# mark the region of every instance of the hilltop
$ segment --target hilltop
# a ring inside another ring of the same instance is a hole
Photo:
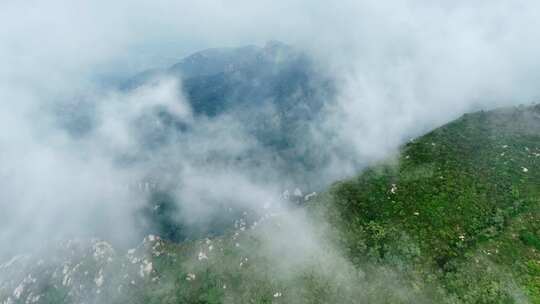
[[[540,106],[484,111],[465,115],[459,119],[407,143],[402,149],[398,159],[369,169],[356,178],[336,183],[329,194],[339,211],[330,218],[340,228],[343,244],[352,259],[367,255],[382,263],[405,263],[411,272],[443,287],[457,302],[474,303],[515,303],[529,296],[532,303],[539,302],[539,251],[540,155]]]

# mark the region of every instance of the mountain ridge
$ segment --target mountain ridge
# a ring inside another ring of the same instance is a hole
[[[38,272],[50,275],[37,282],[38,275],[32,275],[32,266],[16,280],[0,283],[0,298],[6,303],[29,301],[42,294],[35,303],[67,303],[80,301],[120,303],[128,298],[130,302],[161,303],[356,303],[360,300],[373,303],[537,303],[540,299],[540,187],[540,105],[470,113],[405,144],[398,159],[372,166],[354,178],[337,182],[326,192],[310,198],[305,209],[318,235],[326,240],[318,250],[291,264],[267,251],[270,243],[283,256],[288,256],[287,247],[300,252],[308,250],[300,240],[290,242],[291,227],[284,214],[263,213],[262,217],[236,219],[235,227],[223,236],[174,244],[152,236],[145,239],[139,250],[99,255],[103,252],[116,252],[107,245],[94,240],[81,259],[75,256],[46,264],[51,270]],[[82,297],[72,288],[79,285],[92,287]],[[15,261],[1,269],[24,269]],[[344,261],[338,252],[344,252]]]

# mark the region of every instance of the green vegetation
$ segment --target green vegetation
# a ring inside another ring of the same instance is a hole
[[[314,230],[302,231],[285,217],[268,217],[255,228],[243,223],[238,229],[216,238],[174,244],[158,240],[147,240],[133,253],[122,255],[110,249],[101,261],[91,253],[69,265],[80,265],[78,283],[62,284],[66,276],[52,274],[61,271],[65,255],[58,255],[58,260],[40,268],[41,277],[50,272],[49,284],[26,289],[14,303],[27,301],[29,294],[45,293],[39,303],[58,303],[84,300],[89,303],[396,303],[540,303],[540,106],[507,109],[469,114],[406,144],[396,158],[370,168],[355,178],[336,183],[326,192],[309,201],[306,208],[294,211]],[[0,285],[0,299],[12,298],[16,285]],[[83,281],[87,284],[84,295],[75,293],[72,289]],[[102,269],[104,284],[96,287],[96,278]]]
[[[531,302],[540,304],[540,279],[538,271],[540,242],[539,238],[540,163],[540,107],[519,108],[469,114],[420,138],[413,140],[403,147],[397,164],[382,164],[368,170],[356,178],[334,184],[330,192],[339,212],[330,215],[330,221],[341,228],[342,244],[354,262],[355,257],[369,256],[380,263],[392,263],[396,256],[414,271],[421,271],[420,276],[431,279],[458,302],[473,303],[516,303],[529,297]],[[410,250],[408,243],[417,244],[417,250]],[[402,242],[403,235],[407,236],[407,241]]]

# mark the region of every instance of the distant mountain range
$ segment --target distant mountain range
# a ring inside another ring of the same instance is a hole
[[[171,76],[182,80],[182,88],[196,114],[213,116],[242,107],[243,112],[254,107],[261,107],[261,103],[270,102],[276,106],[282,115],[298,118],[307,118],[319,109],[324,101],[332,91],[332,82],[317,70],[313,61],[305,54],[281,42],[272,41],[267,43],[264,47],[248,46],[237,48],[220,48],[204,50],[188,56],[179,62],[168,68],[150,70],[137,75],[121,86],[125,89],[131,89],[163,76]]]
[[[164,108],[148,109],[130,122],[131,133],[137,140],[138,146],[117,157],[120,163],[130,164],[155,159],[155,154],[171,146],[190,145],[196,136],[219,150],[222,139],[217,135],[206,135],[204,128],[216,121],[221,128],[231,124],[249,138],[238,138],[249,142],[249,149],[230,155],[226,153],[199,152],[198,161],[217,166],[227,166],[232,164],[240,168],[256,169],[269,174],[263,177],[274,183],[280,183],[282,188],[291,192],[297,188],[307,193],[323,189],[330,180],[323,180],[321,171],[330,160],[329,150],[324,147],[325,143],[313,133],[311,128],[316,125],[321,118],[323,106],[328,105],[335,99],[335,81],[321,70],[310,56],[284,43],[272,41],[262,47],[256,46],[247,46],[236,48],[216,48],[196,52],[170,67],[148,70],[132,77],[119,86],[119,91],[129,95],[143,87],[156,85],[163,79],[177,79],[180,85],[178,93],[184,96],[194,114],[194,121],[186,122]],[[57,112],[60,123],[74,138],[83,137],[94,129],[99,122],[93,100],[69,104]],[[163,210],[175,209],[170,179],[177,183],[181,178],[174,177],[178,168],[150,162],[149,167],[156,167],[141,184],[151,185],[149,211],[157,205]],[[181,227],[166,212],[152,215],[150,221],[160,228],[149,230],[171,239],[181,240],[195,233],[199,236],[212,231],[222,231],[223,219],[215,218],[211,221],[215,226],[208,229]]]
[[[212,118],[222,115],[228,115],[241,124],[249,134],[253,135],[265,149],[272,151],[279,158],[273,166],[287,172],[302,186],[309,178],[304,177],[322,164],[325,160],[323,155],[306,151],[305,147],[314,144],[309,131],[310,124],[318,119],[323,105],[332,102],[335,92],[333,80],[319,69],[309,56],[285,44],[273,41],[267,43],[264,47],[248,46],[237,48],[223,48],[200,51],[165,69],[157,69],[144,72],[127,81],[121,88],[131,90],[145,84],[151,83],[163,77],[172,77],[180,80],[182,92],[186,97],[195,115]],[[170,126],[169,130],[181,128],[182,124],[174,121],[171,115],[161,112],[160,117],[164,125]],[[151,131],[152,126],[143,126],[149,138],[159,138],[165,131],[161,128]]]
[[[168,68],[150,70],[137,75],[127,81],[121,86],[122,90],[129,92],[146,85],[150,85],[164,78],[176,78],[181,85],[180,89],[193,111],[195,119],[216,120],[225,115],[240,126],[246,133],[256,139],[257,144],[247,152],[234,156],[234,161],[222,155],[212,155],[204,160],[216,163],[226,163],[232,161],[241,166],[261,167],[261,172],[267,171],[286,178],[279,180],[284,188],[293,191],[296,187],[308,192],[321,189],[325,185],[321,178],[320,168],[324,168],[328,159],[327,150],[317,146],[322,142],[314,139],[310,129],[320,118],[323,105],[332,103],[335,92],[333,80],[322,72],[308,55],[284,43],[272,41],[262,47],[254,46],[208,49],[193,54]],[[186,124],[163,109],[145,114],[138,122],[137,134],[141,134],[141,144],[151,150],[168,143],[175,144],[175,138],[181,138],[189,134],[197,134],[202,125],[196,123]],[[174,239],[184,239],[186,230],[192,231],[189,235],[193,236],[193,229],[179,226],[166,214],[152,215],[152,221],[160,228],[152,232]],[[161,211],[172,207],[173,197],[165,193],[171,189],[166,189],[154,194],[150,198],[160,198]],[[212,231],[221,231],[226,223],[217,216],[199,236]],[[160,124],[146,122],[160,120]]]

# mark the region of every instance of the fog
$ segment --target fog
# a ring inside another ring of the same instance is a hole
[[[134,215],[147,198],[131,186],[157,173],[161,182],[172,184],[185,212],[178,221],[204,218],[213,211],[216,202],[257,210],[269,204],[279,209],[283,187],[278,182],[289,178],[271,166],[232,162],[208,163],[207,159],[215,154],[230,160],[256,150],[263,163],[272,157],[234,118],[226,115],[216,118],[194,117],[176,79],[159,79],[156,83],[130,91],[118,90],[117,84],[147,69],[168,67],[193,52],[203,48],[260,44],[272,39],[286,42],[310,55],[321,70],[337,83],[337,95],[323,108],[323,115],[309,126],[316,144],[331,153],[331,163],[320,169],[322,181],[328,182],[353,175],[363,166],[392,155],[403,141],[451,120],[468,111],[532,102],[539,97],[537,82],[540,75],[540,63],[536,58],[540,50],[538,4],[532,1],[480,1],[474,2],[414,1],[386,4],[376,1],[342,1],[334,4],[301,0],[285,1],[110,1],[7,1],[0,3],[0,100],[0,249],[0,255],[29,250],[58,239],[79,235],[99,235],[121,242],[137,239]],[[133,121],[157,108],[164,108],[187,126],[197,126],[197,131],[179,137],[165,133],[168,144],[152,152],[142,151]],[[90,131],[74,136],[59,125],[57,112],[67,107],[77,112],[82,106],[91,110]],[[131,157],[138,160],[132,163],[122,161]]]

